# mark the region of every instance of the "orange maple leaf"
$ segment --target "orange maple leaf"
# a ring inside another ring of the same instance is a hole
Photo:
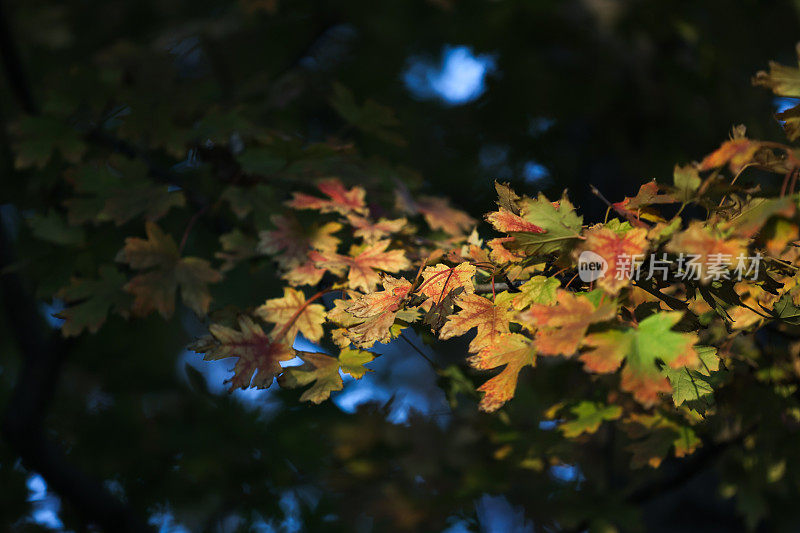
[[[673,236],[665,247],[666,251],[691,255],[692,261],[681,265],[687,272],[687,276],[691,279],[699,278],[702,283],[709,283],[713,277],[709,267],[713,265],[726,267],[735,266],[740,258],[746,255],[747,240],[735,238],[726,239],[718,234],[711,228],[706,226],[700,221],[693,221],[687,229]],[[697,272],[689,272],[693,267]]]
[[[485,393],[478,407],[482,410],[488,412],[495,411],[514,396],[520,370],[526,366],[535,364],[535,353],[531,340],[521,334],[509,334],[498,337],[492,345],[483,349],[475,355],[471,356],[468,360],[472,367],[481,370],[490,370],[504,365],[503,371],[485,382],[478,390]]]
[[[557,302],[554,306],[534,304],[526,311],[519,315],[519,320],[525,327],[536,330],[535,342],[538,354],[547,355],[571,355],[576,352],[586,334],[588,328],[591,324],[610,320],[616,316],[617,306],[610,302],[601,302],[596,308],[586,296],[578,296],[560,288],[557,292]]]
[[[234,376],[230,379],[231,389],[242,388],[253,386],[259,388],[269,388],[274,377],[281,373],[282,369],[280,362],[294,358],[294,352],[288,344],[270,338],[257,323],[247,316],[240,316],[238,322],[239,330],[218,324],[213,324],[208,328],[211,335],[199,340],[189,347],[193,350],[204,355],[204,360],[217,360],[232,357],[238,357],[234,370]]]
[[[419,291],[430,299],[435,303],[439,301],[449,293],[459,288],[463,288],[466,294],[474,293],[474,285],[472,280],[477,269],[469,263],[465,262],[453,267],[449,267],[444,264],[439,264],[425,268],[422,274],[423,282],[420,286]]]
[[[459,312],[449,317],[440,331],[440,338],[444,340],[457,336],[463,335],[473,328],[477,329],[476,335],[469,345],[470,352],[476,353],[485,348],[495,346],[501,336],[510,333],[509,327],[512,315],[510,301],[513,296],[505,292],[497,295],[494,302],[488,298],[475,294],[468,294],[461,296],[456,300],[456,304],[461,308]]]
[[[318,210],[322,213],[336,212],[345,215],[352,213],[367,214],[367,208],[364,200],[366,191],[361,187],[357,186],[348,190],[336,177],[318,182],[317,187],[328,199],[321,198],[302,193],[293,192],[293,199],[287,202],[287,206],[297,209],[311,209]]]
[[[707,155],[699,165],[698,170],[703,171],[713,169],[728,164],[731,172],[735,174],[742,170],[744,166],[750,163],[755,155],[761,147],[761,143],[745,138],[736,138],[724,142],[717,150]]]
[[[516,250],[510,250],[504,246],[504,243],[509,243],[515,241],[514,237],[505,237],[501,238],[496,238],[487,242],[487,244],[490,249],[490,259],[494,262],[499,264],[510,263],[515,263],[521,261],[525,256],[524,254]]]
[[[324,268],[342,276],[346,270],[348,273],[348,286],[353,289],[359,289],[365,292],[370,292],[380,281],[378,270],[395,273],[409,268],[410,264],[403,250],[394,250],[386,251],[391,241],[387,239],[363,246],[355,246],[351,248],[349,256],[313,251],[309,253],[309,258],[314,261],[317,268]]]
[[[284,297],[267,300],[266,303],[256,309],[255,314],[267,322],[275,323],[273,334],[281,336],[275,340],[284,340],[289,343],[293,343],[298,331],[310,341],[317,342],[323,335],[322,325],[325,320],[325,306],[318,304],[308,304],[304,294],[300,291],[286,287],[284,291]]]
[[[624,287],[629,284],[631,271],[628,267],[636,262],[641,260],[648,247],[647,236],[647,230],[643,228],[635,228],[621,234],[615,232],[599,223],[588,229],[584,234],[585,240],[572,252],[576,261],[582,252],[589,251],[596,253],[607,261],[608,268],[604,276],[597,280],[597,285],[611,294],[616,294]],[[629,263],[625,264],[626,259]]]

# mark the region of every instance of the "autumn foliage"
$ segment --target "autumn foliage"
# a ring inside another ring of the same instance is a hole
[[[95,278],[74,278],[55,293],[68,305],[59,315],[65,337],[97,332],[111,312],[133,321],[155,313],[169,319],[181,303],[203,320],[208,332],[189,346],[208,360],[231,359],[233,370],[229,388],[302,388],[300,400],[319,404],[344,387],[343,376],[362,379],[383,346],[414,330],[431,343],[462,339],[462,370],[479,376],[476,409],[496,414],[512,403],[527,371],[547,375],[555,361],[573,360],[591,383],[591,394],[554,403],[546,413],[566,439],[585,439],[609,423],[630,437],[632,465],[657,467],[668,455],[684,457],[711,443],[715,435],[747,430],[715,401],[718,392],[736,388],[745,367],[767,382],[777,374],[759,374],[764,368],[790,372],[797,358],[764,362],[745,349],[759,330],[792,328],[800,318],[800,218],[797,187],[800,153],[794,146],[749,139],[741,126],[720,147],[697,162],[676,166],[672,181],[647,181],[634,196],[606,202],[604,220],[587,223],[568,197],[528,196],[496,182],[496,197],[487,199],[485,221],[475,220],[445,199],[415,194],[398,181],[392,191],[325,175],[285,196],[282,212],[261,213],[269,229],[258,229],[246,222],[258,209],[258,185],[229,183],[208,209],[193,209],[187,190],[147,181],[122,193],[114,173],[131,162],[115,156],[106,161],[85,161],[67,174],[72,196],[64,203],[65,213],[34,214],[29,221],[35,235],[54,243],[69,244],[104,224],[136,222],[112,262],[98,266]],[[253,294],[250,308],[215,307],[214,289],[233,268],[269,264],[268,272],[282,280],[282,294]],[[14,129],[17,167],[42,166],[57,153],[76,164],[88,149],[79,138],[54,141],[44,157],[28,137],[39,119],[28,119]],[[186,253],[197,218],[216,217],[223,211],[236,223],[219,237],[219,248],[202,256]],[[800,70],[775,64],[753,80],[781,96],[800,97]],[[603,259],[606,275],[586,282],[578,273],[585,251]],[[174,209],[187,212],[185,233],[172,235],[158,221]],[[790,142],[798,138],[800,115],[796,107],[779,115]],[[749,173],[780,184],[780,194],[767,196],[759,186],[743,185]],[[746,277],[734,277],[739,257],[758,257],[758,271]],[[626,261],[645,275],[660,260],[658,275],[616,276]],[[687,277],[681,257],[694,256],[698,277]],[[313,352],[294,349],[300,335],[320,348]],[[783,415],[794,424],[800,423],[800,411],[788,408]]]

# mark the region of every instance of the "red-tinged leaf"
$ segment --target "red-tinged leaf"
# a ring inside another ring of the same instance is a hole
[[[342,308],[346,313],[342,321],[342,313],[336,314],[337,319],[346,323],[347,329],[342,334],[357,346],[364,348],[369,348],[375,343],[385,343],[390,341],[392,337],[392,327],[395,323],[402,302],[408,294],[412,284],[404,279],[396,279],[389,276],[384,276],[383,281],[384,290],[360,296],[353,301],[343,304]]]
[[[246,316],[241,316],[238,321],[239,330],[218,324],[212,324],[209,328],[210,336],[200,339],[189,347],[193,350],[204,355],[204,360],[217,360],[232,357],[238,357],[234,370],[234,376],[229,380],[232,389],[253,387],[268,388],[275,377],[282,372],[280,361],[288,361],[294,357],[294,352],[289,344],[271,339],[256,322]]]
[[[505,233],[516,232],[545,233],[546,230],[516,214],[501,207],[498,211],[492,212],[486,215],[486,220],[497,230]]]
[[[524,367],[535,363],[535,352],[531,340],[521,334],[506,334],[499,337],[490,345],[469,358],[469,362],[475,369],[488,370],[504,366],[503,370],[498,374],[484,383],[478,390],[485,393],[479,405],[480,409],[487,412],[494,412],[514,396],[520,370]]]
[[[474,293],[474,285],[472,280],[477,269],[471,264],[465,262],[453,267],[442,264],[426,267],[422,273],[423,281],[420,287],[420,292],[429,298],[435,303],[452,291],[462,287],[465,294],[469,294]]]
[[[293,199],[286,204],[295,209],[312,209],[325,213],[336,212],[343,215],[351,213],[366,214],[367,210],[365,202],[365,190],[358,186],[348,190],[338,179],[333,178],[321,181],[317,184],[317,189],[329,198],[321,198],[302,193],[293,193]]]
[[[361,296],[355,300],[346,307],[347,312],[358,318],[368,318],[386,312],[395,312],[399,310],[400,303],[406,298],[412,286],[410,282],[402,278],[398,279],[388,276],[383,276],[382,282],[384,290],[371,293]]]
[[[577,261],[581,253],[588,251],[595,253],[604,259],[607,263],[608,268],[605,274],[597,280],[597,286],[614,296],[624,287],[630,284],[632,272],[631,265],[637,262],[641,262],[648,247],[647,237],[648,231],[643,228],[635,228],[621,234],[599,224],[588,229],[584,234],[584,239],[573,252],[573,257]]]
[[[476,335],[469,345],[470,352],[476,353],[485,348],[490,348],[499,342],[500,337],[510,333],[509,326],[511,318],[510,305],[511,296],[505,292],[497,295],[494,302],[488,298],[475,294],[467,294],[459,298],[456,303],[461,308],[459,312],[449,318],[440,331],[440,338],[444,340],[465,334],[473,328],[477,329]]]
[[[524,254],[518,250],[510,250],[503,245],[506,243],[510,243],[514,241],[514,237],[505,237],[503,238],[496,238],[488,241],[487,244],[490,249],[490,260],[495,263],[499,264],[512,263],[516,263],[525,258]]]
[[[381,218],[377,221],[373,222],[367,218],[354,215],[348,215],[347,220],[355,229],[354,235],[363,239],[367,242],[373,242],[399,232],[406,226],[408,222],[406,218],[390,220],[385,218]]]
[[[314,343],[322,339],[323,331],[322,325],[326,315],[324,306],[316,303],[307,304],[305,296],[301,291],[286,287],[284,291],[284,297],[267,300],[265,304],[257,308],[255,312],[262,320],[275,324],[273,333],[281,338],[275,338],[293,344],[298,331],[305,337]]]
[[[557,304],[553,306],[535,304],[519,315],[518,319],[523,326],[536,331],[535,339],[537,352],[542,355],[570,355],[576,352],[584,338],[588,327],[593,324],[610,320],[616,316],[617,309],[613,301],[605,301],[596,306],[585,296],[579,296],[564,290],[558,289],[557,294]]]
[[[410,264],[406,258],[403,250],[386,250],[392,241],[384,240],[363,246],[351,248],[350,256],[313,251],[309,253],[309,258],[314,261],[317,267],[327,269],[341,276],[347,271],[348,286],[353,289],[369,292],[381,281],[378,271],[396,273],[409,268]]]
[[[335,252],[340,242],[333,234],[342,229],[342,225],[337,222],[329,222],[322,225],[313,224],[304,226],[293,216],[275,215],[271,219],[276,228],[275,230],[259,232],[259,240],[258,251],[267,254],[276,255],[276,260],[285,268],[307,260],[307,254],[311,249],[325,252]]]

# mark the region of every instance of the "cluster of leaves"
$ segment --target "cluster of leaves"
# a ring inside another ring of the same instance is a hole
[[[793,192],[799,163],[791,147],[747,139],[743,128],[735,128],[732,138],[697,164],[675,168],[673,186],[645,183],[636,195],[608,206],[615,218],[586,227],[566,195],[554,203],[543,195],[521,198],[509,186],[497,183],[498,207],[485,218],[502,235],[486,240],[477,233],[476,221],[439,198],[415,198],[401,185],[395,192],[395,206],[369,206],[363,186],[346,187],[337,177],[319,180],[315,194],[297,192],[286,202],[287,212],[271,215],[272,228],[251,237],[238,228],[221,237],[223,267],[215,270],[207,259],[182,256],[182,246],[154,222],[172,209],[186,206],[182,191],[144,181],[147,169],[120,158],[89,164],[70,174],[77,195],[66,201],[68,227],[54,212],[30,218],[33,234],[63,245],[83,239],[84,224],[112,221],[119,226],[137,217],[146,218],[146,239],[129,237],[115,259],[133,272],[128,277],[111,265],[100,266],[98,279],[76,279],[57,293],[70,305],[61,314],[65,336],[98,330],[109,310],[141,317],[156,311],[166,318],[173,314],[178,287],[184,304],[200,316],[207,315],[212,300],[207,287],[240,262],[273,257],[287,286],[281,298],[268,299],[256,309],[213,314],[208,336],[191,345],[208,359],[238,358],[231,388],[270,387],[276,377],[281,387],[311,386],[301,398],[319,403],[343,387],[341,372],[359,379],[377,353],[374,345],[388,343],[409,327],[424,328],[442,340],[470,334],[468,365],[480,370],[502,369],[480,386],[482,411],[494,411],[513,398],[521,369],[555,356],[578,358],[590,374],[618,374],[618,385],[610,385],[606,402],[554,407],[553,416],[566,409],[578,416],[561,426],[570,437],[597,431],[600,420],[617,420],[624,425],[645,416],[665,416],[692,436],[678,450],[684,453],[700,444],[691,429],[713,408],[713,389],[724,385],[728,340],[740,331],[751,331],[773,320],[792,322],[800,312],[800,289],[797,283],[798,196]],[[759,253],[766,259],[757,280],[714,279],[678,279],[673,263],[669,279],[640,281],[614,275],[620,256],[698,254],[703,260],[716,253],[731,258]],[[45,165],[56,149],[66,158],[83,156],[81,140],[43,139],[31,133],[44,130],[33,117],[18,125],[17,166]],[[780,197],[767,197],[735,185],[742,171],[752,167],[787,177]],[[771,73],[760,73],[754,80],[784,96],[799,96],[797,70],[773,65]],[[590,284],[574,280],[577,256],[588,249],[607,261],[609,274]],[[240,219],[257,209],[257,190],[226,189],[221,196]],[[297,335],[332,349],[320,353],[297,352],[292,348]],[[688,205],[704,208],[707,219],[682,221],[680,215]],[[140,186],[120,185],[117,172],[141,176]],[[718,321],[732,333],[712,340],[708,333]],[[357,105],[348,91],[336,88],[347,109]],[[795,129],[788,111],[780,116],[791,139]],[[300,367],[280,365],[297,356],[304,362]],[[427,225],[427,232],[412,224],[416,216]],[[312,224],[299,218],[312,211]],[[661,210],[676,206],[669,217]],[[309,296],[301,287],[315,287]]]
[[[78,251],[67,275],[57,272],[39,293],[64,300],[62,333],[67,337],[100,330],[110,313],[124,317],[173,316],[178,299],[207,324],[208,334],[190,346],[209,360],[236,359],[229,388],[305,388],[300,399],[319,404],[344,387],[343,375],[361,379],[384,346],[411,328],[431,341],[464,337],[464,363],[481,376],[479,410],[492,413],[503,409],[519,392],[523,371],[545,376],[562,361],[577,361],[593,387],[579,396],[568,391],[546,411],[564,437],[583,443],[606,423],[627,435],[632,466],[658,466],[670,453],[681,458],[725,434],[741,438],[753,425],[728,409],[717,398],[753,378],[789,399],[797,390],[785,377],[795,372],[796,356],[770,359],[753,354],[754,332],[770,328],[782,333],[800,322],[800,204],[795,188],[800,168],[800,152],[791,146],[748,139],[743,128],[698,163],[675,167],[672,184],[644,183],[636,195],[608,205],[608,215],[603,223],[586,225],[566,194],[557,200],[519,195],[506,184],[496,183],[497,208],[486,214],[486,227],[442,198],[415,195],[395,179],[375,180],[352,146],[332,142],[312,144],[256,126],[235,110],[199,115],[190,93],[180,115],[163,127],[145,123],[147,101],[122,112],[109,100],[98,117],[83,122],[47,114],[20,119],[13,129],[15,164],[19,170],[37,169],[47,184],[67,191],[59,209],[25,214],[31,235],[52,246]],[[370,100],[361,105],[346,88],[335,86],[332,106],[350,126],[397,144],[392,111]],[[730,257],[761,255],[761,268],[756,279],[713,279],[702,270],[698,280],[686,279],[676,268],[678,254]],[[255,282],[275,265],[283,295],[254,294],[249,309],[211,305],[223,301],[225,276],[245,270]],[[129,65],[129,50],[115,50],[103,59],[102,81],[135,103],[137,69],[159,66]],[[613,276],[622,255],[665,257],[672,265],[664,277],[637,281]],[[800,69],[774,65],[753,80],[783,97],[800,97]],[[133,148],[141,141],[172,158],[189,152],[208,165],[199,170],[190,158],[179,173],[166,176]],[[611,274],[590,284],[577,279],[577,260],[584,250],[601,256]],[[192,241],[201,218],[217,221],[224,230],[215,249],[204,249]],[[460,369],[438,369],[449,389],[474,392]],[[779,115],[790,141],[799,136],[800,113],[794,108]],[[739,185],[749,176],[768,184],[779,175],[780,188]],[[294,349],[298,335],[319,346],[317,353]],[[800,423],[800,409],[786,408],[780,414],[790,424]],[[283,198],[276,183],[298,187],[290,198]],[[61,176],[47,174],[64,162],[71,168]],[[394,179],[403,174],[396,168],[380,167]],[[285,364],[298,357],[302,365]]]

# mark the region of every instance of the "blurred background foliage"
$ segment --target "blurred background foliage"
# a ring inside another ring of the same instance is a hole
[[[14,384],[21,379],[24,340],[50,335],[60,303],[56,293],[73,276],[94,275],[98,265],[112,261],[125,236],[142,234],[141,212],[173,208],[153,183],[185,191],[186,207],[159,222],[176,236],[200,208],[231,213],[197,224],[185,246],[194,255],[212,258],[221,235],[241,221],[254,231],[267,228],[289,189],[330,174],[366,188],[386,206],[398,181],[423,194],[442,195],[478,218],[494,204],[493,180],[510,181],[518,192],[558,195],[565,187],[589,221],[602,217],[606,206],[590,193],[590,183],[612,200],[633,194],[644,179],[670,179],[674,164],[688,162],[715,148],[735,124],[744,123],[752,137],[782,140],[780,126],[770,117],[781,103],[750,85],[750,77],[771,59],[792,65],[800,10],[797,1],[432,0],[336,1],[30,0],[2,2],[4,70],[0,91],[3,157],[2,216],[17,256],[7,271],[19,274],[38,309],[38,323],[21,330],[15,315],[25,308],[18,295],[4,292],[0,397],[8,410]],[[498,417],[477,413],[472,378],[452,364],[463,360],[463,345],[448,342],[433,352],[418,337],[411,340],[444,368],[439,375],[405,344],[389,345],[368,376],[320,407],[301,406],[294,391],[223,393],[228,365],[203,363],[183,349],[202,328],[185,309],[170,320],[111,318],[98,334],[61,342],[63,362],[44,423],[45,432],[77,467],[155,528],[165,531],[308,530],[518,531],[596,528],[719,531],[761,526],[764,530],[797,527],[796,486],[769,483],[797,477],[768,450],[744,462],[727,457],[725,479],[703,470],[652,493],[627,494],[630,487],[651,486],[681,467],[669,461],[658,470],[629,470],[630,453],[610,445],[582,447],[566,441],[545,422],[543,413],[577,383],[578,365],[563,361],[544,378],[525,374],[513,404]],[[0,442],[0,530],[85,529],[86,517],[19,459],[20,449]],[[88,240],[79,228],[63,225],[63,198],[74,191],[84,196],[90,216],[101,187],[86,174],[93,161],[110,159],[141,203],[132,213],[110,211]],[[235,268],[214,291],[215,307],[256,305],[279,290],[273,269],[266,259],[259,269]],[[769,401],[774,392],[766,389],[741,398],[741,404]],[[800,450],[799,442],[776,437],[775,450]]]

